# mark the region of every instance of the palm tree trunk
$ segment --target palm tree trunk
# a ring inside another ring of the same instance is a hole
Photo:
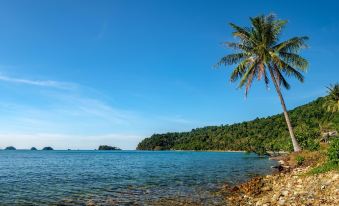
[[[271,68],[269,68],[269,70],[272,80],[274,84],[280,100],[283,110],[284,115],[288,128],[289,132],[292,142],[294,151],[296,152],[301,151],[301,148],[296,139],[294,135],[292,126],[290,120],[282,94],[279,86]]]

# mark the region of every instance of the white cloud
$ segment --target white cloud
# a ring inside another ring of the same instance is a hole
[[[0,74],[0,80],[12,84],[19,84],[37,86],[47,88],[43,92],[33,90],[28,93],[25,92],[25,88],[19,90],[20,97],[20,101],[4,98],[0,103],[0,110],[2,114],[0,117],[0,145],[4,147],[9,145],[13,145],[19,148],[26,148],[33,144],[38,147],[49,145],[62,149],[70,148],[85,149],[95,148],[100,144],[110,144],[121,147],[125,149],[134,149],[138,142],[137,135],[124,134],[127,132],[136,131],[135,128],[142,125],[142,118],[137,112],[121,109],[103,100],[101,94],[93,89],[73,83],[69,83],[47,80],[32,80],[21,78],[14,78]],[[9,92],[8,95],[12,98],[17,92],[13,93]]]
[[[16,78],[11,77],[0,74],[0,81],[3,81],[11,83],[23,84],[36,86],[47,87],[62,89],[73,89],[77,88],[77,85],[73,83],[62,82],[49,80],[32,80],[28,79]]]
[[[76,132],[79,134],[92,134],[116,132],[130,131],[145,126],[145,121],[138,112],[121,109],[113,106],[99,99],[84,96],[84,95],[58,93],[52,92],[54,93],[43,94],[39,94],[39,101],[46,102],[48,99],[48,104],[41,105],[41,103],[36,104],[36,100],[33,104],[22,102],[0,102],[0,110],[2,114],[0,117],[0,129],[7,132],[14,131],[47,133],[64,132],[69,133]]]
[[[52,146],[58,149],[92,149],[96,148],[101,144],[105,144],[117,146],[126,149],[134,149],[141,139],[150,135],[155,132],[160,133],[166,131],[171,131],[175,128],[185,130],[192,128],[197,123],[184,118],[180,115],[155,115],[132,110],[124,109],[120,106],[114,105],[102,94],[94,89],[73,83],[69,83],[46,80],[34,80],[14,78],[0,74],[0,80],[12,84],[19,84],[37,86],[47,88],[42,92],[39,90],[31,90],[27,92],[24,87],[7,93],[9,98],[3,98],[0,104],[0,147],[4,147],[12,145],[18,148],[29,148],[33,146],[37,147]],[[18,99],[13,97],[18,94]]]
[[[139,120],[139,115],[135,112],[114,107],[103,101],[98,99],[86,97],[70,96],[66,96],[64,101],[68,101],[69,105],[68,110],[72,109],[73,110],[68,112],[77,111],[79,115],[85,114],[91,116],[95,117],[100,118],[109,122],[112,124],[129,124],[133,122],[135,122]]]

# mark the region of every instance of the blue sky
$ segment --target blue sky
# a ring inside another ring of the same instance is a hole
[[[134,149],[140,140],[154,133],[173,131],[185,131],[196,127],[234,123],[274,114],[281,112],[281,106],[273,88],[266,90],[262,82],[255,82],[246,100],[243,92],[228,81],[230,69],[214,69],[213,66],[222,56],[231,52],[220,44],[225,41],[234,41],[228,23],[232,22],[244,26],[248,25],[248,17],[262,14],[275,13],[279,18],[290,20],[282,38],[304,35],[310,36],[310,48],[301,53],[311,62],[303,85],[291,79],[292,88],[284,93],[288,108],[298,106],[325,94],[325,86],[338,81],[339,71],[336,59],[339,53],[339,4],[335,1],[267,1],[263,0],[251,1],[188,1],[177,0],[132,1],[128,0],[114,1],[30,1],[2,0],[0,4],[0,135],[0,148],[11,145],[21,148],[52,146],[58,149],[93,149],[102,144],[114,145],[126,149]]]

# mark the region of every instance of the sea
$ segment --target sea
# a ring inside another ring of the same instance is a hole
[[[218,192],[224,184],[235,185],[258,175],[264,175],[273,172],[272,167],[278,164],[266,157],[260,157],[254,154],[248,154],[241,152],[204,152],[182,151],[107,151],[67,150],[41,151],[19,150],[12,151],[0,150],[0,205],[104,205],[166,205],[166,202],[181,201],[193,202],[202,205],[223,205],[224,198]]]

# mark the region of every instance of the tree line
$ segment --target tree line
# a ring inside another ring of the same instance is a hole
[[[285,119],[283,114],[279,114],[263,118],[257,118],[251,121],[247,121],[230,125],[210,126],[194,129],[188,132],[177,132],[161,134],[154,134],[150,137],[145,139],[138,144],[137,149],[140,150],[222,150],[248,151],[256,152],[260,154],[269,151],[292,151],[293,147],[286,124]],[[303,149],[317,149],[317,146],[321,139],[321,133],[333,130],[339,130],[339,113],[335,113],[329,112],[323,105],[328,101],[328,96],[321,97],[309,103],[289,111],[292,124],[297,139]]]

